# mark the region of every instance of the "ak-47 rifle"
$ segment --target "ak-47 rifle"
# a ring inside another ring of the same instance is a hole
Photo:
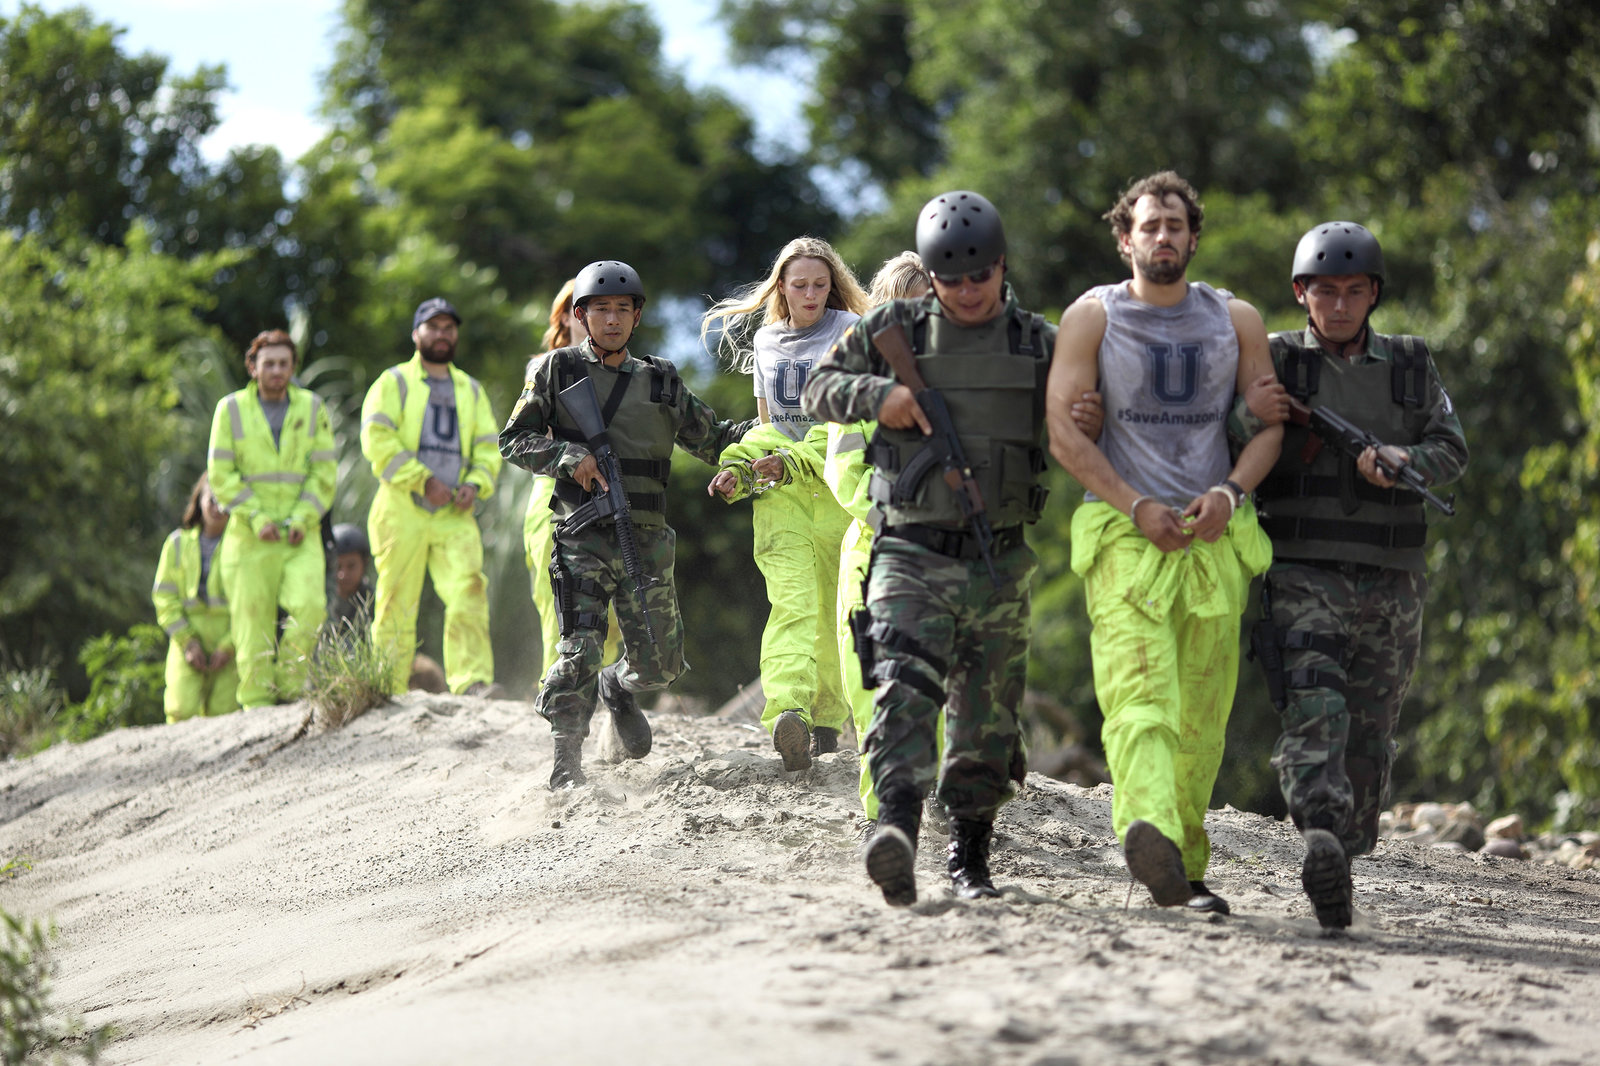
[[[933,428],[922,449],[900,473],[895,484],[906,486],[897,496],[909,496],[936,462],[942,467],[944,480],[959,502],[964,520],[977,543],[980,555],[996,588],[1001,584],[992,556],[994,535],[986,514],[985,502],[963,449],[942,394],[928,386],[922,377],[903,328],[899,323],[893,323],[872,334],[872,343],[884,357],[897,378],[911,390]]]
[[[626,573],[632,581],[648,637],[654,645],[656,641],[645,597],[645,591],[659,581],[646,575],[640,559],[618,457],[612,447],[592,380],[585,375],[578,382],[558,393],[558,401],[585,439],[607,487],[603,490],[595,487],[587,501],[578,507],[562,524],[562,533],[578,533],[599,519],[612,518],[615,528],[618,545]]]
[[[1369,446],[1376,450],[1378,468],[1399,486],[1416,493],[1428,504],[1448,516],[1454,516],[1453,494],[1447,499],[1442,499],[1432,492],[1422,474],[1408,463],[1395,467],[1381,455],[1384,442],[1328,407],[1310,407],[1298,400],[1289,398],[1290,422],[1308,428],[1312,434],[1301,454],[1302,460],[1309,464],[1324,444],[1330,444],[1353,458],[1359,457]]]

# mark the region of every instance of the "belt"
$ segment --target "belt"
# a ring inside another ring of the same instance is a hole
[[[1315,568],[1338,573],[1348,578],[1377,576],[1392,568],[1370,563],[1319,559],[1282,558],[1276,561],[1281,563]]]
[[[944,556],[966,560],[975,560],[981,558],[978,539],[969,531],[917,524],[904,524],[883,527],[879,536],[903,539]],[[997,531],[993,535],[991,550],[995,553],[1008,551],[1026,542],[1022,526],[1014,526]]]

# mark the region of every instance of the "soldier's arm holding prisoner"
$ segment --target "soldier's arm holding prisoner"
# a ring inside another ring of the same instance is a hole
[[[686,451],[710,465],[716,466],[724,450],[742,439],[746,433],[758,424],[754,419],[738,422],[726,419],[718,419],[714,409],[684,386],[680,389],[679,410],[681,418],[676,435],[676,443]]]

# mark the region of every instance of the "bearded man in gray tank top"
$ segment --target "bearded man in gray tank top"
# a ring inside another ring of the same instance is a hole
[[[1046,397],[1052,454],[1088,491],[1071,527],[1073,570],[1085,579],[1097,697],[1104,715],[1103,740],[1114,783],[1113,819],[1131,874],[1148,888],[1155,902],[1227,914],[1229,906],[1203,883],[1210,850],[1202,822],[1220,762],[1238,672],[1239,624],[1251,578],[1268,567],[1272,552],[1248,496],[1277,458],[1282,432],[1258,434],[1230,464],[1225,421],[1235,398],[1271,367],[1266,330],[1254,307],[1186,276],[1204,215],[1195,190],[1170,170],[1135,181],[1106,215],[1133,279],[1092,289],[1067,309],[1061,321]],[[1100,381],[1106,421],[1097,447],[1072,421],[1071,401]]]

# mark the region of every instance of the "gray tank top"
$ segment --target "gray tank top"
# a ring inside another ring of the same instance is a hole
[[[1114,470],[1137,492],[1179,507],[1226,478],[1232,467],[1226,437],[1226,419],[1235,395],[1239,354],[1237,336],[1228,311],[1229,292],[1192,282],[1183,301],[1169,308],[1148,304],[1132,297],[1129,281],[1093,288],[1085,295],[1100,299],[1108,321],[1099,352],[1100,388],[1104,398],[1105,422],[1099,445]]]

